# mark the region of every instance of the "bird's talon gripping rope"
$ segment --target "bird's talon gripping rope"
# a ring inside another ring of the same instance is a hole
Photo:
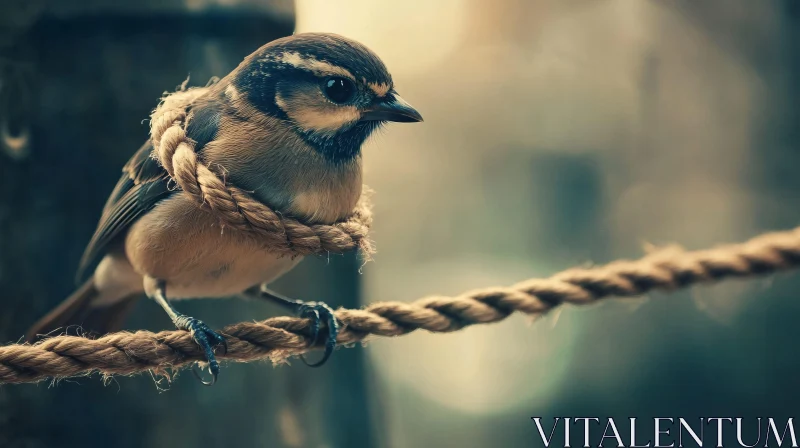
[[[309,363],[304,356],[300,355],[301,360],[309,367],[318,367],[323,365],[329,358],[336,347],[341,325],[335,316],[334,310],[324,302],[306,302],[289,298],[271,291],[265,283],[244,292],[245,296],[269,300],[291,310],[297,316],[310,319],[311,323],[309,327],[310,339],[310,348],[318,343],[321,323],[325,321],[328,331],[325,342],[325,349],[323,357],[315,363]]]
[[[197,364],[194,365],[192,370],[195,376],[205,385],[209,386],[216,383],[220,368],[213,349],[221,345],[224,349],[225,354],[228,349],[226,339],[214,331],[203,322],[195,318],[184,316],[180,316],[176,321],[176,325],[180,329],[186,330],[190,332],[194,341],[198,344],[205,354],[208,370],[211,375],[211,380],[205,381],[200,374]]]
[[[338,334],[341,326],[335,316],[333,309],[323,302],[310,302],[299,305],[298,314],[302,317],[306,317],[311,319],[311,345],[315,345],[318,340],[320,325],[324,318],[327,326],[328,332],[325,342],[325,351],[323,357],[318,361],[314,363],[309,363],[303,354],[300,357],[303,363],[310,367],[320,367],[328,360],[335,348]]]

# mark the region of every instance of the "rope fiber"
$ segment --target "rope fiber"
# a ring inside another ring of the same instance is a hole
[[[674,290],[695,284],[768,274],[800,266],[800,226],[794,230],[764,234],[744,243],[696,251],[686,251],[676,246],[660,249],[634,261],[622,260],[598,267],[569,269],[545,279],[530,279],[509,287],[498,287],[466,292],[456,297],[430,296],[411,303],[391,302],[374,303],[363,309],[338,309],[335,314],[344,326],[337,339],[339,345],[353,344],[371,336],[399,336],[421,329],[436,333],[452,332],[469,325],[499,322],[515,312],[537,316],[562,304],[585,305],[609,296],[636,297],[653,290]],[[149,371],[164,375],[205,358],[186,330],[155,332],[144,331],[111,333],[96,339],[77,336],[55,336],[33,344],[14,344],[0,347],[0,384],[37,382],[49,378],[58,379],[100,373],[104,375],[128,375]],[[309,335],[309,319],[277,317],[258,322],[244,322],[225,327],[221,332],[228,342],[228,353],[218,353],[219,360],[245,362],[267,359],[277,362],[313,349]]]

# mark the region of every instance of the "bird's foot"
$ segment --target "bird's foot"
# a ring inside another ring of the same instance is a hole
[[[327,327],[327,335],[325,341],[325,351],[323,357],[318,361],[310,364],[302,354],[301,359],[308,367],[318,367],[324,364],[329,358],[336,346],[337,337],[341,326],[335,316],[333,309],[323,302],[308,302],[296,301],[296,312],[298,316],[311,319],[311,335],[312,345],[316,344],[318,340],[321,324],[324,319]]]
[[[268,300],[290,310],[298,316],[311,319],[311,345],[317,345],[322,322],[325,322],[327,330],[324,355],[320,360],[314,363],[309,363],[301,354],[301,360],[310,367],[319,367],[327,361],[336,347],[336,342],[340,329],[340,324],[336,317],[332,308],[323,302],[306,302],[285,297],[270,290],[265,283],[245,291],[244,295],[248,297]]]
[[[175,320],[175,324],[178,329],[189,331],[193,339],[200,347],[204,352],[208,366],[208,370],[212,377],[210,381],[203,380],[195,365],[193,368],[193,372],[198,379],[205,385],[212,385],[216,382],[219,372],[219,364],[216,358],[214,350],[217,346],[222,346],[227,354],[228,349],[226,339],[214,331],[201,320],[183,315],[179,315]]]

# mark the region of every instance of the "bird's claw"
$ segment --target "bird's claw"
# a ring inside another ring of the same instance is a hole
[[[333,309],[323,302],[307,302],[300,305],[298,309],[298,316],[311,319],[311,344],[315,345],[318,340],[321,322],[324,318],[327,326],[328,332],[325,342],[325,351],[322,359],[314,363],[309,363],[303,355],[300,356],[302,361],[309,367],[318,367],[324,364],[329,358],[335,348],[338,334],[341,326],[335,316]]]
[[[211,376],[211,380],[203,380],[196,363],[191,370],[197,378],[205,385],[209,386],[215,384],[220,370],[218,362],[215,355],[214,349],[219,346],[224,347],[224,355],[228,350],[227,342],[224,337],[215,332],[203,322],[198,319],[185,316],[181,316],[176,323],[178,327],[190,332],[194,341],[198,344],[203,351],[208,365],[208,369]]]

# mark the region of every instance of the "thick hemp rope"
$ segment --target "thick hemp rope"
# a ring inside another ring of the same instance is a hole
[[[225,225],[238,230],[255,234],[271,251],[282,254],[303,255],[326,253],[342,253],[358,248],[367,258],[374,251],[367,235],[372,221],[371,208],[364,194],[350,217],[333,225],[307,224],[293,218],[281,215],[253,197],[247,192],[223,180],[200,160],[194,149],[194,142],[186,136],[185,127],[191,116],[189,110],[193,101],[206,92],[204,88],[185,89],[184,85],[181,90],[166,96],[151,115],[151,138],[154,148],[153,157],[157,159],[179,187],[197,201],[198,205],[208,207]]]
[[[676,246],[660,249],[636,261],[620,260],[600,267],[570,269],[545,279],[530,279],[509,287],[498,287],[466,292],[456,297],[431,296],[411,303],[389,302],[371,304],[364,309],[338,309],[335,316],[344,324],[337,340],[338,344],[353,344],[371,336],[399,336],[420,329],[436,332],[452,332],[469,325],[499,322],[515,312],[531,315],[540,315],[564,303],[578,305],[589,304],[609,296],[638,296],[655,289],[670,290],[732,277],[750,277],[800,266],[800,226],[795,230],[764,234],[744,243],[697,251],[685,251]],[[32,345],[19,344],[0,347],[0,383],[20,383],[87,375],[93,373],[128,375],[150,370],[162,374],[205,358],[187,331],[165,331],[157,333],[138,331],[113,333],[96,339],[74,336],[56,336]],[[259,322],[243,322],[225,327],[221,332],[228,342],[228,353],[217,355],[220,360],[245,362],[266,359],[278,361],[310,350],[309,321],[301,318],[278,317]]]

